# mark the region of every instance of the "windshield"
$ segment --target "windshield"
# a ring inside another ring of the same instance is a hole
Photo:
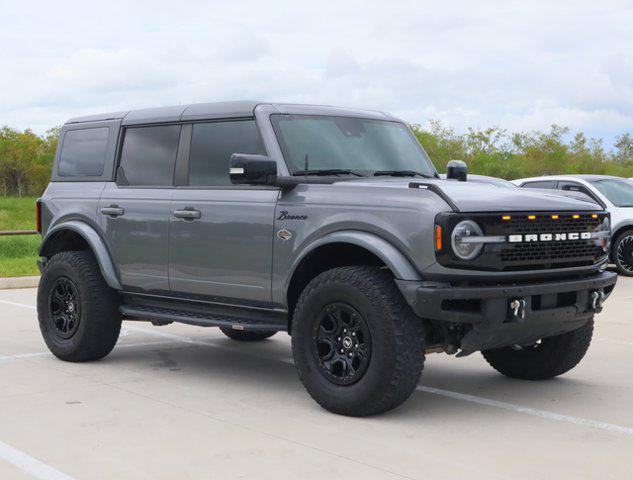
[[[397,122],[346,117],[301,115],[271,115],[271,121],[291,173],[302,171],[335,170],[348,170],[365,175],[372,175],[378,171],[400,172],[407,171],[424,175],[435,176],[436,172],[427,155],[407,127]]]
[[[633,207],[633,184],[626,180],[614,179],[605,179],[601,180],[595,180],[590,182],[617,207]]]

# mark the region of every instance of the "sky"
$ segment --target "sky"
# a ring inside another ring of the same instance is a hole
[[[513,131],[543,130],[556,123],[604,140],[608,148],[619,134],[633,131],[633,1],[382,1],[213,1],[179,0],[82,2],[0,0],[0,124],[41,133],[78,115],[157,106],[240,99],[349,106],[388,111],[411,123],[424,124],[433,118],[458,131],[495,125]]]

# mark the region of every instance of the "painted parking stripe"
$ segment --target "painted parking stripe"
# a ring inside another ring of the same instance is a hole
[[[615,432],[633,436],[633,428],[605,422],[598,421],[541,410],[477,396],[425,386],[418,386],[416,391],[442,396],[456,400],[463,401],[513,412],[542,418],[611,432]],[[222,348],[227,348],[208,341],[202,341],[180,335],[158,331],[148,328],[133,326],[126,326],[127,330],[140,332],[189,344]],[[294,364],[293,359],[285,357],[272,359],[288,364]],[[35,308],[25,304],[10,303],[30,308]]]
[[[541,410],[531,408],[477,396],[424,386],[418,386],[417,390],[423,392],[477,404],[538,417],[551,420],[570,423],[577,425],[613,432],[621,433],[633,436],[633,428],[610,423],[591,420],[579,417],[572,416]]]
[[[155,346],[160,345],[173,344],[175,341],[164,340],[166,341],[143,342],[129,343],[118,343],[115,347],[115,351],[122,348],[140,347],[149,346]],[[35,357],[48,356],[52,355],[50,351],[43,351],[39,352],[35,352],[31,353],[19,354],[0,356],[0,361],[9,360],[16,360]]]
[[[31,305],[15,302],[4,300],[0,300],[0,303],[6,304],[8,305],[22,307],[36,310],[36,307]]]
[[[58,470],[51,466],[46,464],[7,444],[0,441],[0,459],[4,460],[26,473],[39,480],[74,480],[74,478]]]

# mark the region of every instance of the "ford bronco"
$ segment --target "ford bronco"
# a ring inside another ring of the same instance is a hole
[[[330,107],[246,102],[224,102],[131,111],[70,119],[62,128],[50,183],[37,205],[42,244],[39,253],[42,273],[37,302],[40,329],[49,348],[60,359],[77,363],[106,357],[116,344],[123,320],[149,321],[158,326],[174,322],[216,327],[236,341],[261,341],[282,330],[290,334],[295,367],[307,391],[322,407],[339,414],[361,416],[380,413],[398,406],[412,394],[420,380],[425,354],[439,352],[464,356],[480,350],[491,366],[506,376],[537,381],[561,375],[579,363],[592,341],[593,318],[615,286],[616,274],[607,271],[610,215],[595,203],[541,191],[501,188],[468,181],[464,163],[451,161],[446,179],[440,179],[427,155],[406,124],[386,113]]]

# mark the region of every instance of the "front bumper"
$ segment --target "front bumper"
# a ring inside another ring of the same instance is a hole
[[[396,280],[398,286],[415,313],[422,318],[447,322],[453,324],[471,326],[461,340],[461,356],[478,350],[501,347],[515,344],[526,345],[546,337],[561,334],[578,328],[602,308],[602,303],[611,293],[617,280],[617,273],[603,272],[580,279],[576,279],[476,286],[454,286],[444,283]]]

